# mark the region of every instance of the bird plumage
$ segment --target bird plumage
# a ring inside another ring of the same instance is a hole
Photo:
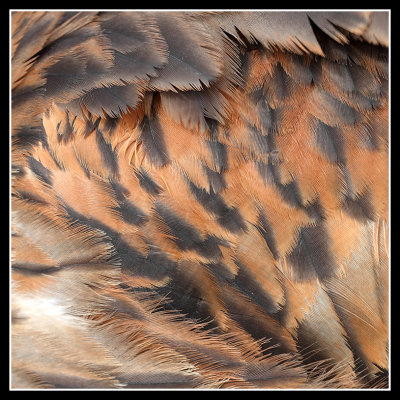
[[[280,11],[215,11],[25,12],[13,10],[11,35],[12,89],[11,165],[12,257],[11,307],[12,388],[386,388],[389,368],[389,239],[388,198],[389,182],[388,11]]]

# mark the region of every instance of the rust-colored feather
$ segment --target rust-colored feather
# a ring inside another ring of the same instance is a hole
[[[173,388],[198,389],[350,389],[390,387],[389,195],[389,11],[88,11],[16,11],[11,11],[12,118],[11,135],[11,359],[12,389],[96,388],[107,389]]]

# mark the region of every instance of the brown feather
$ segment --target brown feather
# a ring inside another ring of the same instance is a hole
[[[389,150],[389,13],[385,11],[138,11],[76,11],[11,12],[12,113],[11,144],[11,323],[12,388],[53,388],[318,389],[389,388],[390,346]]]

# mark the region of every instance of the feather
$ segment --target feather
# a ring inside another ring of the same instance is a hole
[[[222,288],[223,300],[229,313],[231,314],[233,319],[244,329],[250,333],[254,339],[258,340],[267,337],[272,339],[268,343],[268,347],[264,345],[272,354],[289,353],[294,350],[294,343],[292,338],[288,333],[285,328],[277,324],[275,320],[266,313],[261,311],[261,307],[254,303],[246,296],[234,288],[227,288],[225,284]],[[257,318],[251,317],[256,316]]]
[[[302,280],[307,280],[316,277],[322,280],[334,274],[336,268],[335,261],[330,249],[330,240],[323,226],[317,225],[318,226],[304,227],[300,229],[296,245],[290,253],[287,258],[288,261],[292,267],[295,279]]]
[[[117,117],[128,112],[131,107],[136,107],[141,98],[141,92],[137,85],[131,85],[96,88],[85,93],[78,99],[68,103],[67,108],[78,115],[83,115],[82,110],[88,110],[92,114],[99,116],[106,116]]]
[[[50,32],[57,22],[57,18],[45,12],[27,13],[22,12],[18,13],[13,11],[12,15],[13,23],[12,39],[13,37],[12,58],[14,66],[13,71],[13,84],[22,82],[21,81],[27,73],[31,65],[29,61],[34,58],[36,53],[39,52],[46,42]],[[29,19],[32,23],[28,23]]]
[[[240,42],[242,42],[239,32],[246,38],[248,42],[252,43],[256,40],[267,48],[274,45],[296,53],[307,52],[308,49],[317,54],[321,54],[321,50],[317,41],[307,20],[306,14],[291,12],[269,12],[265,13],[255,12],[227,12],[225,13],[206,14],[203,18],[205,18],[212,28],[215,23],[215,29],[222,29],[234,37]],[[283,32],[281,29],[283,25],[288,29]]]
[[[149,87],[160,90],[191,89],[200,90],[203,84],[207,86],[220,75],[221,61],[218,54],[213,47],[211,41],[209,34],[202,25],[193,19],[186,20],[181,16],[172,14],[168,15],[159,12],[156,17],[159,28],[168,45],[168,64],[159,72],[159,76],[150,80]]]
[[[338,42],[345,42],[346,38],[343,34],[337,27],[343,28],[343,29],[356,35],[363,35],[365,29],[369,22],[369,13],[364,11],[356,12],[328,12],[323,14],[311,11],[307,13],[308,17],[324,32]]]
[[[386,335],[386,329],[383,325],[382,316],[380,310],[384,302],[375,286],[375,278],[372,278],[374,269],[386,268],[382,265],[375,265],[370,256],[363,262],[363,277],[355,272],[358,270],[356,259],[363,253],[362,249],[368,239],[365,238],[372,234],[372,228],[375,223],[369,222],[362,226],[359,251],[354,253],[345,265],[346,277],[341,280],[333,278],[327,282],[328,293],[331,298],[339,316],[340,316],[349,337],[349,343],[356,356],[360,358],[366,369],[366,374],[377,373],[377,367],[385,362],[386,355],[385,348],[387,344],[386,339],[380,341],[378,337]],[[361,284],[364,288],[355,299],[355,291]],[[367,362],[366,352],[371,357]],[[371,279],[366,278],[371,275]],[[354,328],[350,328],[350,323]],[[355,335],[359,335],[356,340]],[[354,279],[358,280],[357,284]]]
[[[125,221],[130,224],[136,225],[140,225],[144,223],[147,219],[145,214],[135,205],[126,197],[126,189],[116,182],[112,182],[111,186],[115,194],[116,199],[118,203],[118,207],[113,207],[114,210],[121,214],[121,218]]]
[[[180,93],[167,92],[161,93],[161,103],[167,114],[171,116],[177,122],[181,124],[185,127],[192,130],[198,130],[201,132],[205,131],[207,128],[204,112],[204,107],[201,103],[200,98],[197,93],[192,91]]]
[[[369,42],[375,44],[379,44],[388,47],[389,45],[389,35],[387,23],[389,15],[387,11],[375,11],[370,13],[370,22],[367,28],[363,33],[363,38]]]
[[[351,69],[351,73],[352,79],[358,91],[364,96],[369,97],[375,98],[380,95],[380,89],[381,91],[380,85],[377,81],[366,69],[361,66],[353,66]]]
[[[139,181],[141,187],[149,193],[153,195],[155,195],[159,194],[162,190],[162,189],[157,183],[152,180],[151,176],[149,176],[148,172],[143,168],[139,169],[141,170],[135,171],[135,175],[136,175]]]
[[[321,73],[322,77],[320,78],[324,81],[327,81],[329,85],[336,86],[340,90],[344,92],[352,92],[356,89],[349,69],[346,65],[338,63],[321,60]]]
[[[189,182],[190,190],[198,202],[209,212],[215,215],[217,221],[220,225],[233,232],[247,229],[243,218],[237,208],[230,207],[226,204],[221,196],[212,191],[208,192],[204,189],[198,187],[191,182]]]
[[[332,162],[336,162],[341,163],[345,162],[345,157],[343,139],[342,133],[336,128],[329,126],[325,124],[319,120],[315,120],[314,134],[315,136],[315,142],[317,146],[328,160]]]
[[[349,125],[353,124],[356,120],[356,114],[355,110],[346,104],[342,102],[325,91],[317,89],[314,89],[312,97],[313,101],[316,106],[311,112],[314,116],[322,121],[326,124],[334,127],[342,125]]]
[[[129,389],[350,389],[390,387],[389,286],[389,136],[390,83],[388,25],[389,11],[156,11],[75,11],[12,12],[11,19],[11,242],[11,328],[12,388]]]
[[[216,238],[212,236],[202,238],[198,231],[188,223],[177,216],[169,209],[159,202],[156,206],[156,211],[170,231],[173,239],[172,239],[180,249],[185,250],[193,249],[200,254],[212,259],[221,255],[221,252],[218,246],[218,242]]]
[[[27,236],[38,246],[55,259],[58,265],[66,265],[93,260],[112,260],[111,249],[107,241],[101,241],[105,237],[99,232],[93,231],[93,233],[85,232],[84,227],[77,225],[69,225],[66,216],[60,217],[37,213],[37,205],[32,205],[26,206],[22,200],[14,204],[15,215],[14,220],[17,228],[24,231]],[[24,218],[24,215],[33,215],[33,218]],[[80,241],[81,245],[75,248]],[[59,241],[62,237],[65,240]]]
[[[289,76],[298,83],[302,84],[306,86],[310,85],[313,78],[313,75],[309,63],[310,65],[311,60],[307,57],[289,53],[283,55],[279,57],[280,63],[282,67]]]
[[[347,337],[346,332],[341,325],[333,304],[323,286],[319,285],[313,301],[313,307],[309,312],[305,313],[305,317],[298,326],[298,340],[302,345],[304,358],[306,362],[311,364],[317,361],[325,361],[327,364],[325,368],[333,368],[336,363],[344,359],[346,363],[343,367],[347,374],[355,380],[354,368],[355,366],[353,355],[347,344]],[[330,314],[330,318],[326,317]]]
[[[158,119],[145,117],[141,124],[141,133],[139,139],[145,148],[146,153],[149,157],[149,161],[154,165],[160,167],[166,164],[169,160],[163,137],[163,132]]]

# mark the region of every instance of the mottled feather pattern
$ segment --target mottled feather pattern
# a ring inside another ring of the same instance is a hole
[[[388,26],[390,15],[387,11],[146,11],[75,11],[12,11],[11,44],[12,81],[11,172],[12,249],[11,260],[11,388],[62,389],[68,388],[133,389],[148,388],[191,389],[381,389],[389,386],[389,89]]]

